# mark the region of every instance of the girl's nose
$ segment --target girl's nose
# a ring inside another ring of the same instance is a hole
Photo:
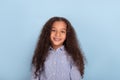
[[[56,34],[55,35],[59,37],[60,36],[60,32],[56,32]]]

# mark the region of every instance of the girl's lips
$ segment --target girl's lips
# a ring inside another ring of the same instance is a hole
[[[54,38],[53,37],[54,41],[60,41],[62,39],[58,38]]]

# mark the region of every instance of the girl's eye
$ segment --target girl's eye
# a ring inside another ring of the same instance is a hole
[[[65,31],[61,31],[61,33],[65,33]]]
[[[55,32],[57,30],[52,30],[50,31]]]

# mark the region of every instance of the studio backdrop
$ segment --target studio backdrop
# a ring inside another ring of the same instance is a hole
[[[76,31],[79,42],[82,49],[86,58],[85,72],[84,79],[85,80],[120,80],[120,0],[1,0],[0,3],[0,80],[30,80],[31,74],[31,62],[35,47],[42,27],[46,21],[50,18],[54,16],[59,16],[67,18],[72,24]]]

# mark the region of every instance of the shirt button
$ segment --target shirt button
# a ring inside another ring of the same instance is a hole
[[[52,63],[56,65],[56,62],[55,61]]]
[[[55,75],[55,73],[52,74]]]

